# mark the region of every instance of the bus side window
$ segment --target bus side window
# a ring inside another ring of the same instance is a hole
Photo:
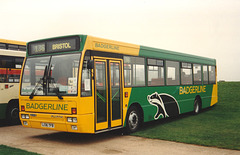
[[[192,69],[192,65],[193,64],[189,63],[182,62],[181,65],[181,84],[184,85],[192,85],[193,83]]]
[[[201,65],[199,64],[193,64],[193,68],[194,78],[194,85],[201,85],[202,83],[202,72]]]
[[[91,57],[86,55],[84,59],[82,70],[82,75],[81,79],[82,77],[81,84],[81,96],[85,96],[84,97],[88,96],[92,96],[91,81],[91,69],[88,69],[87,64],[90,59],[90,58]]]
[[[179,71],[179,62],[171,61],[166,61],[166,72],[167,80],[166,78],[167,85],[178,85],[180,84]]]
[[[208,66],[207,65],[203,65],[203,84],[208,84]]]
[[[164,84],[164,64],[163,60],[154,59],[150,59],[150,57],[147,61],[148,76],[148,86],[163,86]]]
[[[216,71],[215,66],[208,66],[209,68],[208,67],[209,75],[209,84],[216,84],[216,78],[215,69]]]
[[[142,57],[128,56],[124,56],[124,72],[125,86],[137,87],[140,86],[145,86],[145,59]]]

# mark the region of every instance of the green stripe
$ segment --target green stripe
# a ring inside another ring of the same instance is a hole
[[[119,91],[119,89],[115,94],[114,96],[113,94],[112,100],[118,95]]]
[[[150,47],[140,46],[140,49],[139,56],[149,57],[151,58],[155,58],[171,60],[186,62],[196,63],[203,64],[212,65],[216,65],[216,60],[214,59],[198,56],[187,54],[171,51],[167,50],[152,48]]]
[[[154,116],[156,113],[157,108],[149,103],[147,99],[147,96],[152,94],[153,93],[157,92],[158,94],[165,93],[166,93],[174,97],[177,101],[178,102],[181,114],[184,113],[188,112],[193,111],[194,100],[198,94],[201,97],[202,101],[202,108],[205,108],[210,106],[211,102],[212,91],[213,85],[203,85],[205,86],[206,86],[206,92],[187,94],[184,94],[180,95],[179,92],[179,87],[185,87],[183,86],[170,86],[150,87],[138,87],[132,88],[131,94],[129,102],[128,108],[130,107],[132,103],[139,103],[143,109],[144,115],[144,122],[150,121],[154,120]],[[198,85],[201,86],[203,86],[202,85]],[[193,85],[188,85],[191,86]]]
[[[105,103],[106,102],[106,98],[101,95],[101,94],[97,92],[97,96]]]

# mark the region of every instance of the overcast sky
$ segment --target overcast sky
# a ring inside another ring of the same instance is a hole
[[[218,71],[218,80],[236,81],[240,81],[240,0],[116,0],[23,0],[0,0],[0,38],[13,40],[26,41],[26,42],[38,39],[57,36],[77,34],[86,34],[98,37],[110,39],[147,46],[203,56],[217,59]]]

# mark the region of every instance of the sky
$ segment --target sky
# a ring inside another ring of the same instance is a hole
[[[152,47],[185,53],[217,59],[218,80],[235,81],[240,81],[240,0],[0,0],[0,38],[21,41],[29,41],[58,36],[78,34],[85,34],[103,38]]]

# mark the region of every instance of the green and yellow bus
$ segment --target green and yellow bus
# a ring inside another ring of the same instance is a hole
[[[0,39],[0,120],[6,120],[10,124],[15,124],[20,122],[19,117],[19,99],[18,101],[19,93],[19,86],[21,70],[23,61],[26,54],[26,42],[16,41],[12,40]]]
[[[93,134],[125,127],[128,132],[135,132],[143,122],[146,122],[179,115],[180,114],[190,112],[198,113],[202,109],[212,106],[217,103],[216,60],[187,54],[131,44],[94,37],[86,35],[74,35],[33,41],[27,44],[27,53],[21,77],[20,92],[20,118],[23,126],[26,127],[55,130],[67,132],[89,133]]]

